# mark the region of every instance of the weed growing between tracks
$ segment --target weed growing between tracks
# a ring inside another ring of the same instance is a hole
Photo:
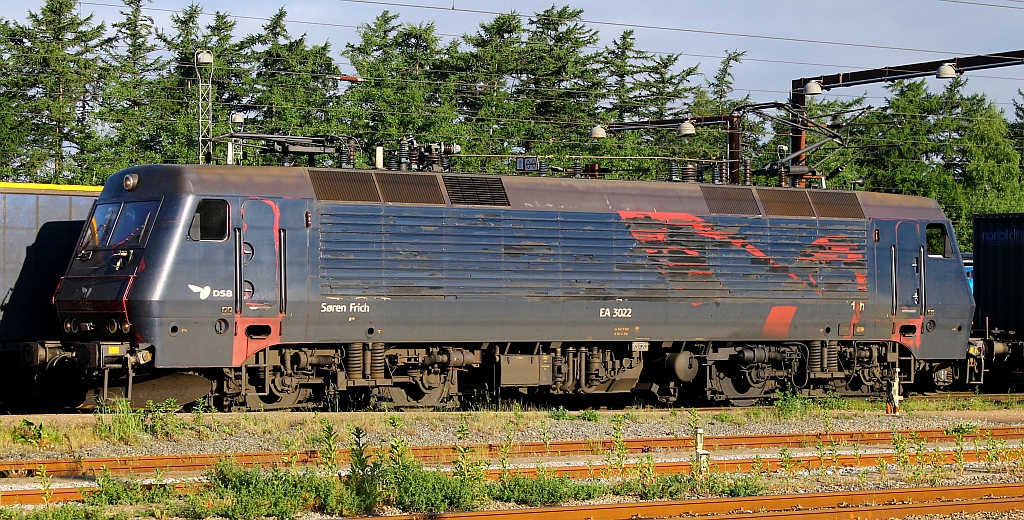
[[[572,500],[588,500],[607,495],[633,496],[644,500],[689,498],[700,496],[741,496],[764,493],[768,488],[765,478],[759,474],[729,475],[700,467],[691,474],[657,475],[655,462],[649,455],[634,467],[613,469],[583,481],[557,476],[552,469],[541,469],[535,477],[505,473],[495,482],[486,481],[487,463],[474,459],[462,428],[459,441],[460,450],[449,471],[438,471],[411,457],[404,442],[396,436],[370,456],[363,430],[352,429],[347,447],[351,450],[350,469],[344,476],[330,470],[281,467],[269,469],[245,468],[226,460],[207,473],[207,480],[182,487],[157,479],[148,486],[134,479],[123,480],[105,472],[97,476],[97,489],[87,492],[85,505],[46,506],[38,509],[0,508],[0,520],[125,520],[135,517],[175,517],[193,519],[216,517],[243,520],[270,517],[289,519],[306,512],[333,515],[358,515],[379,512],[384,508],[396,508],[406,512],[433,513],[479,509],[500,502],[534,506],[557,504]],[[334,432],[325,430],[324,435],[334,437]]]

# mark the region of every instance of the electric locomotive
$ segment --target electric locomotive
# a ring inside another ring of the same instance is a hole
[[[703,184],[301,167],[154,165],[132,167],[110,177],[97,201],[54,299],[64,332],[62,343],[26,343],[28,364],[73,366],[82,390],[94,390],[99,397],[128,396],[134,404],[170,396],[182,403],[208,397],[225,409],[269,409],[373,399],[401,407],[445,405],[471,389],[529,394],[646,394],[667,402],[694,397],[746,405],[788,388],[805,393],[881,394],[892,380],[924,388],[980,380],[977,355],[968,342],[974,305],[950,223],[933,199],[867,192]]]

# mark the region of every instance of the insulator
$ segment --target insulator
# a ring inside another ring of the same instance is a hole
[[[722,184],[721,169],[719,169],[717,165],[712,165],[711,180],[712,184]]]
[[[574,172],[578,174],[582,172],[583,170],[582,164],[580,160],[576,160],[574,164]]]
[[[544,160],[539,160],[538,163],[538,170],[540,175],[542,176],[546,176],[549,172],[549,168],[548,163]]]
[[[779,187],[787,187],[787,177],[784,169],[780,167],[779,172]]]
[[[743,184],[747,186],[752,186],[752,165],[750,159],[746,159],[744,162],[744,171]]]
[[[347,157],[348,161],[346,165],[347,168],[355,168],[355,156],[357,148],[357,143],[356,139],[352,138],[348,138],[346,143],[346,147],[348,151]]]
[[[384,343],[372,343],[370,353],[370,379],[384,379],[385,373],[385,347]]]
[[[350,151],[347,147],[343,147],[339,149],[339,166],[342,168],[347,168],[350,161],[349,155]]]
[[[346,355],[346,375],[348,379],[361,379],[363,375],[363,353],[364,347],[363,343],[350,343]]]
[[[679,182],[682,180],[680,170],[679,164],[675,162],[671,162],[669,165],[669,182]]]
[[[694,164],[690,163],[686,163],[680,168],[680,172],[683,182],[692,183],[697,182],[697,168]]]
[[[731,184],[731,179],[729,167],[729,163],[724,162],[719,165],[719,168],[721,183],[726,184]]]
[[[399,151],[398,155],[399,163],[399,170],[403,171],[407,170],[410,163],[409,142],[404,138],[399,141]]]
[[[387,169],[394,171],[398,170],[398,158],[395,154],[390,154],[387,159]]]
[[[451,166],[449,158],[446,156],[442,156],[441,160],[441,164],[442,170],[446,172],[450,172],[451,170]]]
[[[822,341],[810,341],[808,344],[808,372],[822,372]]]
[[[839,372],[839,347],[837,341],[827,341],[827,371],[835,373],[835,372]]]

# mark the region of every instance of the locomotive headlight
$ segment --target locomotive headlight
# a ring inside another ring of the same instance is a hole
[[[116,333],[119,329],[119,324],[115,318],[111,318],[107,323],[106,327],[108,332],[112,334]]]
[[[138,183],[138,174],[126,174],[123,178],[123,186],[126,191],[132,191],[137,187]]]
[[[71,318],[65,318],[63,325],[64,331],[67,333],[78,333],[78,325],[75,319]]]
[[[123,318],[121,322],[120,327],[122,332],[126,334],[130,331],[131,327],[131,326],[127,318]]]

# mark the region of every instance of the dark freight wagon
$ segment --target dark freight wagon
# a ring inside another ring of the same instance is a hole
[[[977,344],[983,345],[989,360],[997,362],[989,365],[992,375],[986,378],[987,382],[999,385],[1009,384],[1009,374],[1018,371],[1024,347],[1024,261],[1024,214],[993,214],[989,215],[975,215],[973,221],[973,262],[974,294],[977,305],[973,326]]]
[[[111,177],[93,211],[55,299],[64,331],[63,345],[27,344],[25,357],[40,366],[54,359],[74,359],[86,387],[107,381],[105,392],[125,392],[128,380],[136,384],[134,398],[168,395],[183,401],[210,394],[225,408],[268,408],[372,398],[402,406],[430,406],[449,401],[470,388],[548,394],[643,392],[666,401],[695,396],[747,404],[788,386],[809,393],[879,394],[893,378],[928,388],[979,376],[966,368],[973,302],[949,222],[934,200],[890,194],[697,184],[303,168],[156,165],[131,168]]]
[[[53,294],[70,261],[83,225],[100,191],[100,187],[82,186],[64,186],[23,183],[0,183],[0,259],[0,289],[4,293],[0,310],[0,343],[3,351],[21,351],[21,342],[40,339],[60,342],[62,338],[59,322],[52,305]]]
[[[100,191],[100,187],[82,186],[62,186],[26,183],[0,183],[0,292],[0,402],[5,410],[24,410],[28,405],[39,410],[33,393],[35,372],[24,368],[20,359],[24,342],[60,345],[63,338],[59,320],[52,304],[54,292],[74,253],[74,249],[84,223]],[[40,391],[48,396],[61,393],[61,389],[53,388]],[[63,397],[52,402],[64,402]]]

